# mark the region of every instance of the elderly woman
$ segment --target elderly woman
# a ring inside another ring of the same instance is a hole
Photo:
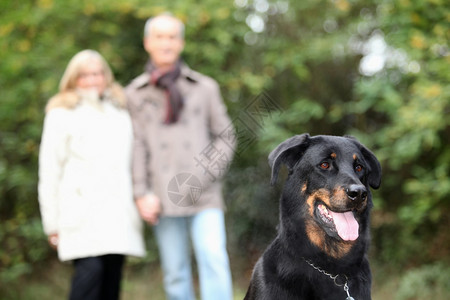
[[[142,235],[142,224],[132,196],[131,162],[132,126],[126,107],[125,97],[121,86],[114,81],[113,75],[106,61],[98,52],[91,50],[84,50],[75,55],[69,63],[60,82],[59,93],[50,99],[47,105],[39,157],[39,200],[44,230],[51,246],[57,250],[60,261],[73,261],[75,269],[69,299],[119,299],[120,284],[125,255],[144,256],[145,250]]]

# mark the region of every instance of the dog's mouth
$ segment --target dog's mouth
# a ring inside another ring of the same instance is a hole
[[[324,204],[320,203],[316,206],[316,215],[321,222],[323,223],[325,231],[330,235],[336,237],[336,233],[343,241],[353,241],[357,239],[359,235],[359,225],[355,218],[354,214],[351,210],[343,212],[335,212],[328,208]]]

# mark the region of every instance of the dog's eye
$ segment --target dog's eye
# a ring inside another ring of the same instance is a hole
[[[320,164],[320,168],[325,169],[329,169],[330,168],[330,164],[327,162],[323,162]]]
[[[355,170],[357,172],[361,172],[363,169],[364,168],[360,165],[356,165]]]

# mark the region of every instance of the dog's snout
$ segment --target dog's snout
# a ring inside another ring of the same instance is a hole
[[[361,185],[350,185],[346,190],[347,195],[351,201],[360,201],[364,200],[367,196],[367,190],[365,186]]]

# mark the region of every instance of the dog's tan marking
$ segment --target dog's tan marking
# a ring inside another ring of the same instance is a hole
[[[324,189],[319,189],[311,194],[307,199],[307,203],[308,203],[311,214],[312,216],[314,209],[314,205],[317,200],[319,200],[323,202],[328,206],[331,206],[330,199],[330,193],[328,190]]]
[[[307,189],[307,183],[304,183],[301,190],[302,194],[306,194],[305,193]]]
[[[336,159],[337,155],[337,154],[333,152],[332,154],[331,152],[331,158]]]
[[[338,259],[343,257],[344,256],[349,253],[349,252],[353,246],[354,242],[343,241],[339,241],[336,248],[332,249],[332,256]]]
[[[325,245],[325,232],[311,219],[306,222],[306,232],[309,240],[316,246],[324,252],[326,252]]]
[[[344,188],[342,187],[338,187],[333,190],[332,199],[332,206],[331,204],[330,208],[336,207],[344,207],[346,206],[346,202],[348,198],[347,194]]]
[[[358,157],[357,158],[357,154],[353,154],[353,159],[356,161]]]
[[[316,223],[312,220],[308,220],[306,223],[306,232],[309,240],[322,251],[327,254],[334,258],[339,259],[343,257],[348,254],[352,247],[355,242],[339,241],[335,240],[326,242],[327,237],[325,231]]]
[[[334,258],[338,259],[346,255],[351,249],[354,243],[352,242],[332,240],[327,240],[327,236],[325,232],[314,220],[314,216],[315,202],[319,200],[323,202],[326,206],[331,208],[334,207],[344,206],[345,202],[348,198],[344,189],[342,188],[336,188],[331,196],[329,191],[325,189],[320,189],[311,194],[306,200],[310,219],[306,221],[306,233],[310,241],[321,250]]]

